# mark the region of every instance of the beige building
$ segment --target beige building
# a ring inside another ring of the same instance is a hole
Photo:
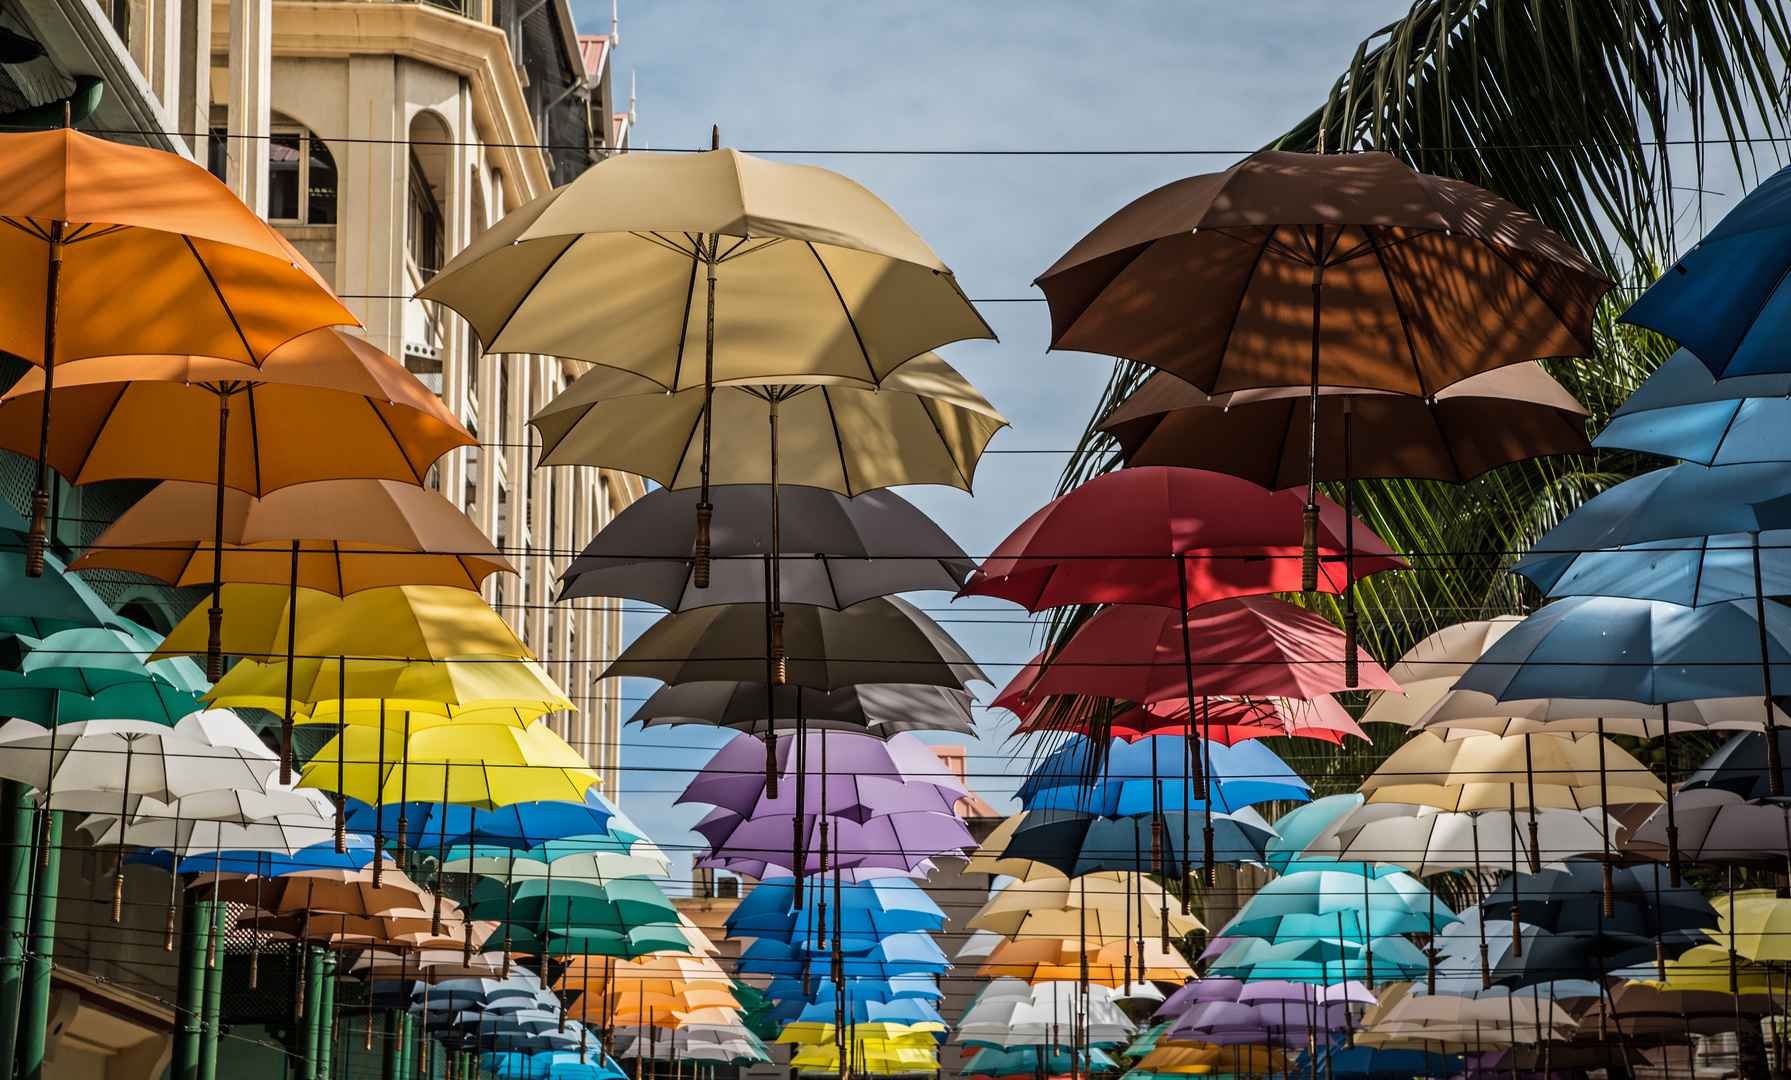
[[[638,478],[591,469],[533,470],[530,417],[577,373],[569,363],[550,357],[484,357],[466,324],[442,307],[408,299],[455,253],[496,219],[627,146],[629,115],[612,106],[614,34],[580,37],[564,0],[466,0],[467,5],[303,0],[235,0],[212,19],[208,162],[306,254],[366,324],[368,339],[404,362],[437,392],[485,446],[445,457],[431,479],[514,559],[522,576],[492,578],[486,596],[512,623],[580,708],[551,722],[614,782],[620,701],[595,678],[617,647],[622,618],[615,602],[552,603],[556,577],[572,554],[642,489]],[[263,70],[239,50],[259,21],[269,57]],[[266,130],[266,140],[241,139],[238,132]]]

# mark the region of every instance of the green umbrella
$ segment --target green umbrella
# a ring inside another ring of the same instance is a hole
[[[474,888],[468,911],[473,919],[500,919],[519,925],[539,928],[589,927],[624,932],[633,927],[658,922],[678,923],[676,910],[656,884],[641,878],[620,879],[603,886],[584,881],[560,881],[530,878],[506,887],[504,882],[489,878]]]
[[[27,575],[22,536],[26,526],[22,518],[8,508],[0,507],[0,633],[14,633],[39,637],[70,628],[121,625],[121,621],[88,586],[67,572],[64,563],[52,556],[45,556],[45,571],[40,578]]]
[[[91,719],[137,719],[170,725],[203,708],[198,696],[205,688],[196,665],[188,660],[146,662],[148,653],[131,633],[122,629],[86,627],[58,631],[41,637],[18,636],[15,640],[24,650],[12,670],[0,670],[0,714],[50,726]]]

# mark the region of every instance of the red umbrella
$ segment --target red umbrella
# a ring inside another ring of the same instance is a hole
[[[1200,606],[1186,615],[1159,607],[1122,605],[1105,608],[1082,625],[1041,670],[1042,655],[1033,659],[1003,690],[993,705],[1012,710],[1051,695],[1102,696],[1147,704],[1203,696],[1291,697],[1306,700],[1345,688],[1342,633],[1324,618],[1294,605],[1263,596],[1233,597]],[[1372,659],[1358,650],[1364,688],[1404,692]]]
[[[1119,703],[1116,712],[1102,699],[1078,698],[1064,708],[1047,708],[1045,700],[1035,699],[1023,708],[1017,732],[1074,731],[1102,738],[1112,737],[1134,742],[1146,737],[1199,735],[1228,746],[1245,739],[1297,735],[1340,744],[1346,735],[1369,739],[1348,712],[1328,694],[1307,702],[1285,699],[1205,698],[1191,719],[1186,699],[1170,699],[1147,706]]]
[[[1001,597],[1033,610],[1075,604],[1149,604],[1187,610],[1208,602],[1235,596],[1297,591],[1301,586],[1301,523],[1306,499],[1291,491],[1272,492],[1246,480],[1217,472],[1161,466],[1126,469],[1092,479],[1038,511],[1003,541],[960,593]],[[1407,566],[1365,525],[1357,543],[1356,523],[1333,501],[1319,499],[1319,589],[1340,594],[1359,576]],[[1356,624],[1351,606],[1342,656],[1354,655]],[[1355,686],[1355,671],[1346,661],[1346,686]],[[1186,696],[1198,696],[1190,684]]]
[[[1148,604],[1184,610],[1227,597],[1299,590],[1302,550],[1298,540],[1305,498],[1295,490],[1272,492],[1238,477],[1197,469],[1157,466],[1126,469],[1094,478],[1037,511],[1002,542],[959,594],[996,596],[1032,610],[1077,604]],[[1346,518],[1337,503],[1320,498],[1320,591],[1337,594],[1349,583],[1344,566]],[[1407,566],[1375,534],[1361,525],[1362,539],[1354,547],[1356,577]]]

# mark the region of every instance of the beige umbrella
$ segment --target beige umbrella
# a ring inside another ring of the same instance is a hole
[[[1519,616],[1502,616],[1489,620],[1469,621],[1448,626],[1418,642],[1386,670],[1405,692],[1402,696],[1377,690],[1359,721],[1394,723],[1409,727],[1450,690],[1453,685],[1480,657],[1484,651],[1522,621]]]
[[[672,391],[741,382],[800,383],[843,380],[874,387],[910,358],[954,340],[994,337],[943,263],[899,216],[864,188],[838,174],[808,166],[762,161],[718,146],[715,153],[692,155],[620,154],[512,213],[477,238],[417,295],[452,307],[470,322],[488,351],[558,354],[632,372]],[[704,478],[698,513],[697,586],[707,581],[709,479]]]
[[[1169,895],[1159,884],[1141,882],[1135,873],[1099,872],[1076,878],[1041,879],[1011,884],[994,895],[965,925],[970,929],[986,929],[1013,938],[1077,939],[1102,944],[1135,936],[1160,936],[1165,928],[1175,937],[1205,928],[1198,918],[1168,913]]]
[[[1482,692],[1467,690],[1449,690],[1410,724],[1414,729],[1515,735],[1541,732],[1619,734],[1648,739],[1659,738],[1669,721],[1673,732],[1708,730],[1764,731],[1758,698],[1723,698],[1675,702],[1667,706],[1613,700],[1551,699],[1521,699],[1501,702]],[[1780,724],[1791,724],[1791,718],[1775,706],[1775,716]]]
[[[1008,817],[987,836],[980,847],[972,853],[963,872],[1013,877],[1021,881],[1055,878],[1064,879],[1068,876],[1062,871],[1045,863],[1027,859],[1006,857],[1005,852],[1015,833],[1024,823],[1028,816],[1025,810]]]
[[[1411,803],[1456,812],[1498,809],[1585,809],[1593,806],[1664,802],[1665,785],[1651,770],[1619,747],[1590,734],[1502,736],[1478,734],[1452,739],[1424,731],[1396,750],[1359,788],[1371,803]]]

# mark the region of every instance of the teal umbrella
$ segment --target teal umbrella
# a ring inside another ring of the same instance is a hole
[[[39,638],[21,636],[16,640],[25,650],[13,670],[0,670],[0,714],[49,726],[88,720],[142,720],[169,725],[204,708],[198,697],[205,687],[195,664],[185,659],[147,663],[148,654],[128,630],[86,627],[58,631]]]
[[[0,508],[0,632],[42,637],[69,628],[120,625],[121,621],[88,586],[67,572],[64,564],[53,556],[45,555],[45,569],[42,577],[27,576],[21,536],[26,527],[21,517],[8,508]]]

